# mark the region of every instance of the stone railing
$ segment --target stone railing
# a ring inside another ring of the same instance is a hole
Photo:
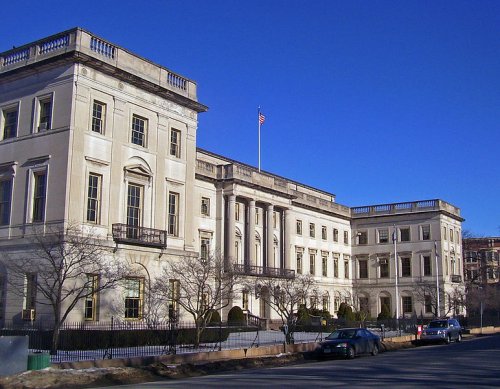
[[[110,43],[79,28],[75,28],[43,39],[29,44],[0,53],[0,74],[43,60],[70,52],[78,52],[107,63],[121,70],[135,75],[143,79],[196,101],[197,97],[196,84],[192,81],[117,46]]]
[[[122,243],[141,246],[145,246],[161,248],[165,248],[167,245],[167,231],[163,230],[128,225],[126,224],[117,223],[112,225],[112,230],[113,240],[117,243]]]
[[[234,272],[238,274],[250,276],[255,276],[277,278],[295,278],[295,271],[290,269],[277,268],[271,267],[260,266],[244,264],[235,264],[233,268]]]
[[[426,200],[410,202],[385,204],[368,206],[355,207],[351,208],[352,218],[379,215],[392,214],[409,213],[427,211],[431,210],[446,211],[460,218],[460,209],[439,199],[434,199],[432,200]]]

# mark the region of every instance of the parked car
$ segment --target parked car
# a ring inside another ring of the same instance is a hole
[[[432,320],[428,325],[422,332],[419,340],[423,343],[434,343],[443,342],[448,344],[452,341],[460,342],[462,339],[462,335],[463,329],[457,320],[453,319],[446,318],[444,319],[440,319]]]
[[[319,345],[316,351],[316,355],[320,358],[327,357],[339,356],[350,359],[354,358],[356,355],[370,353],[375,356],[377,355],[381,347],[380,338],[379,336],[364,328],[347,328],[337,330],[328,335]]]

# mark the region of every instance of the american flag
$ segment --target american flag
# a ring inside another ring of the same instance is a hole
[[[265,120],[265,116],[261,113],[259,111],[259,124],[263,125],[261,124],[263,124]]]

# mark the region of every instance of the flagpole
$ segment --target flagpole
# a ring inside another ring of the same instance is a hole
[[[260,105],[258,108],[258,170],[260,173],[261,169],[261,129],[260,110]]]

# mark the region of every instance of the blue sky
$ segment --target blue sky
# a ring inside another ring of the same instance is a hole
[[[445,1],[374,1],[282,0],[232,1],[226,0],[104,1],[20,1],[2,4],[4,17],[0,26],[0,52],[72,27],[79,26],[198,82],[199,101],[209,106],[209,111],[199,116],[198,146],[254,166],[258,165],[257,106],[261,106],[267,120],[262,128],[262,169],[337,194],[337,202],[351,206],[440,198],[461,208],[465,228],[478,235],[500,236],[500,0]]]

